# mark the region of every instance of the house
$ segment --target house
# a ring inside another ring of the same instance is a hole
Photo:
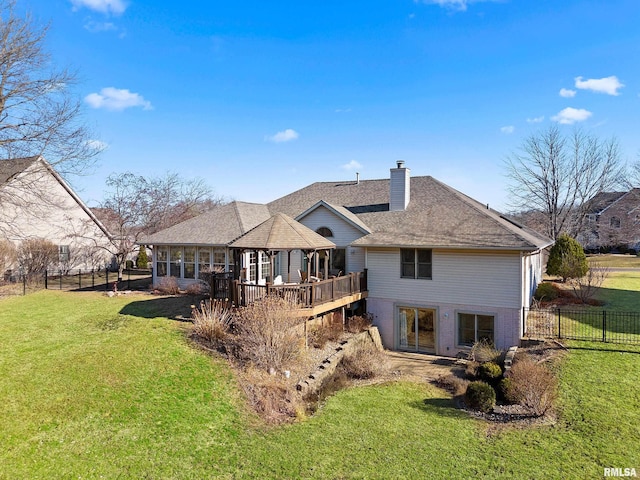
[[[596,250],[614,248],[630,248],[637,249],[640,244],[640,188],[634,188],[626,192],[601,192],[595,195],[587,204],[583,230],[577,237],[586,250]]]
[[[522,335],[523,307],[527,307],[542,275],[542,252],[552,241],[514,222],[497,212],[429,176],[411,177],[409,169],[400,160],[387,179],[315,183],[264,205],[234,202],[150,236],[144,243],[153,245],[154,283],[166,275],[176,276],[183,285],[197,280],[200,271],[213,266],[231,272],[245,282],[269,281],[277,275],[287,278],[291,272],[335,276],[366,272],[367,289],[366,310],[379,328],[385,348],[452,355],[469,348],[476,340],[489,339],[500,349],[519,344]],[[232,245],[275,214],[283,214],[331,241],[336,247],[312,251],[279,252],[235,250]]]
[[[58,246],[59,262],[53,268],[66,270],[78,268],[85,269],[104,267],[111,257],[102,248],[110,243],[110,233],[67,183],[42,156],[35,156],[26,158],[0,160],[0,239],[8,240],[17,245],[28,239],[45,239]]]

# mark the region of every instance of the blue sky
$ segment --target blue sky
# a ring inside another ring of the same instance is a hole
[[[93,206],[101,201],[109,173],[128,171],[157,175],[169,171],[205,179],[219,196],[264,203],[315,181],[354,179],[357,171],[362,179],[387,177],[396,160],[403,159],[414,175],[430,175],[499,210],[507,207],[503,161],[528,135],[555,123],[568,132],[577,127],[605,138],[617,136],[627,161],[636,161],[640,150],[639,120],[640,92],[640,3],[636,0],[501,0],[283,1],[55,0],[19,0],[19,9],[29,9],[40,24],[51,22],[47,45],[57,63],[77,68],[81,81],[75,90],[83,100],[85,119],[106,146],[93,175],[71,179],[83,199]]]

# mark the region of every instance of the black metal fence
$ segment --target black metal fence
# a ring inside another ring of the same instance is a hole
[[[43,289],[56,290],[99,290],[108,291],[118,290],[145,289],[149,287],[151,282],[151,271],[145,270],[125,270],[122,279],[118,282],[118,273],[102,269],[86,270],[78,269],[66,272],[50,270],[28,274],[16,274],[5,278],[0,287],[0,295],[24,295],[29,292]]]
[[[566,339],[626,344],[640,344],[640,312],[626,312],[610,311],[592,308],[576,309],[553,308],[547,309],[531,309],[523,308],[524,336],[528,338],[547,338]]]

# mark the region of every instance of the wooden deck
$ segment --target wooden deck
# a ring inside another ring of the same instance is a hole
[[[317,282],[275,285],[270,284],[262,285],[255,285],[225,278],[216,283],[214,290],[214,297],[220,299],[229,299],[234,306],[245,306],[268,295],[276,295],[291,299],[300,306],[301,312],[304,316],[313,317],[345,306],[368,297],[366,271],[350,273],[346,275]]]

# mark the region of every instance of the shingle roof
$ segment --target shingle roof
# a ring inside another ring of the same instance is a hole
[[[341,206],[353,213],[373,232],[355,241],[353,245],[368,246],[422,246],[460,248],[479,248],[536,250],[551,244],[551,240],[510,220],[467,196],[429,176],[419,176],[410,178],[410,203],[405,211],[388,212],[389,192],[389,179],[354,182],[318,182],[267,204],[271,212],[280,211],[290,215],[306,210],[321,200],[333,205]]]
[[[266,205],[235,201],[224,205],[218,206],[207,212],[141,239],[138,243],[150,245],[226,245],[269,218],[270,214]]]
[[[629,192],[599,192],[593,197],[588,201],[587,213],[594,214],[598,214],[600,213],[612,204],[628,193]]]
[[[389,179],[367,180],[356,182],[317,182],[264,205],[250,204],[238,202],[218,207],[200,216],[150,236],[143,242],[150,244],[179,244],[226,245],[278,212],[294,219],[321,202],[370,233],[355,241],[352,245],[367,246],[416,246],[447,248],[537,250],[551,244],[552,240],[520,225],[497,212],[429,176],[417,176],[410,179],[410,203],[405,211],[389,211]]]
[[[286,215],[281,213],[277,213],[264,222],[254,228],[235,241],[231,243],[231,247],[238,248],[267,250],[315,250],[336,248],[334,243]]]
[[[296,216],[295,220],[300,220],[316,209],[323,206],[338,215],[342,216],[346,221],[362,231],[364,233],[371,233],[371,231],[367,225],[355,214],[346,208],[341,206],[334,205],[322,200],[308,209]]]
[[[0,186],[6,183],[7,181],[25,170],[39,159],[38,155],[32,157],[13,159],[4,159],[0,160]]]

